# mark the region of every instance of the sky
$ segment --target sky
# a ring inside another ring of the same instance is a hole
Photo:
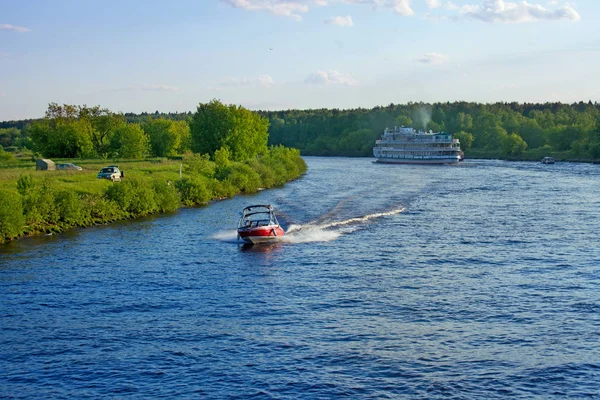
[[[600,0],[563,1],[559,0],[255,0],[103,0],[0,0],[0,121],[43,117],[49,103],[100,106],[115,112],[193,112],[199,104],[216,99],[255,110],[268,110],[371,107],[412,102],[553,102],[600,101]]]

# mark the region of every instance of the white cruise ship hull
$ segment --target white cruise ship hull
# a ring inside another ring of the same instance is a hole
[[[436,165],[455,164],[459,163],[459,157],[453,157],[451,158],[444,158],[434,159],[420,158],[422,159],[412,158],[413,159],[407,158],[402,159],[394,158],[377,158],[375,162],[379,163],[398,164],[429,164]]]

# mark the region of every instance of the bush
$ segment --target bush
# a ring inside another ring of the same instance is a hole
[[[119,209],[125,214],[127,214],[134,197],[134,192],[132,186],[126,182],[120,182],[122,183],[113,184],[106,189],[105,196],[106,199],[113,202],[118,205]]]
[[[52,225],[56,225],[60,219],[60,214],[59,210],[55,205],[55,198],[56,192],[52,182],[48,178],[40,183],[33,180],[27,183],[32,185],[25,189],[23,199],[23,204],[24,214],[26,218],[26,223],[30,231],[47,231]]]
[[[176,181],[176,187],[180,195],[182,203],[188,206],[207,203],[211,199],[212,195],[208,187],[206,180],[199,177],[188,177]]]
[[[25,218],[23,214],[22,199],[18,193],[4,189],[0,189],[0,243],[10,240],[22,234],[25,222]]]
[[[25,196],[29,190],[30,191],[34,186],[34,180],[32,176],[30,175],[22,175],[18,178],[17,183],[17,189],[19,193],[23,196]]]
[[[155,200],[159,211],[162,212],[167,212],[174,211],[178,209],[181,201],[179,193],[175,187],[171,182],[155,181],[153,183],[153,188],[155,196]]]
[[[230,181],[226,180],[224,181],[220,181],[216,179],[212,179],[209,183],[210,190],[213,194],[213,198],[220,199],[229,198],[234,196],[238,193],[238,189],[232,185]]]
[[[90,207],[90,212],[93,223],[104,223],[116,221],[127,216],[126,214],[115,201],[108,200],[107,198],[103,198],[99,196],[89,196],[86,200]]]
[[[60,220],[69,226],[83,226],[89,221],[90,213],[89,209],[85,207],[83,202],[73,191],[61,191],[56,196],[56,205],[59,211]]]
[[[260,175],[247,165],[239,163],[234,163],[231,167],[228,175],[225,180],[238,190],[244,193],[255,193],[261,185],[261,180]]]
[[[158,208],[155,200],[154,193],[151,187],[144,182],[135,180],[129,180],[124,182],[113,184],[107,190],[105,195],[108,200],[113,201],[127,214],[131,217],[145,216],[156,212]]]
[[[0,146],[0,161],[11,161],[15,160],[15,158],[13,154],[9,152],[6,152],[2,146]]]
[[[208,177],[212,177],[215,173],[216,166],[214,162],[211,162],[207,154],[202,155],[196,154],[185,154],[183,161],[185,172],[189,174],[199,175],[203,175]]]

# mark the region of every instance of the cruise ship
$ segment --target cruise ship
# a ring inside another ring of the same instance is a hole
[[[419,131],[409,127],[395,127],[393,130],[388,128],[385,129],[380,139],[376,141],[373,152],[377,162],[384,163],[411,164],[454,164],[462,160],[462,152],[460,148],[460,143],[458,139],[453,139],[451,134],[441,132],[437,133],[431,131],[427,132]]]

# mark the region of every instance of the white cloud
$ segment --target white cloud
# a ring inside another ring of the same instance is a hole
[[[25,27],[17,26],[9,24],[0,24],[0,30],[7,30],[22,33],[26,32],[30,32],[30,29]]]
[[[291,17],[299,21],[303,20],[300,13],[306,13],[309,9],[308,5],[303,3],[309,3],[309,1],[281,0],[220,0],[235,8],[250,10],[267,11],[275,15]]]
[[[447,56],[437,53],[426,53],[421,57],[417,59],[418,62],[426,64],[439,64],[447,60]]]
[[[340,85],[353,86],[357,84],[357,82],[351,75],[338,72],[334,70],[330,70],[326,71],[319,71],[312,73],[306,78],[305,83],[309,84],[326,85]]]
[[[460,10],[461,14],[467,17],[486,22],[516,23],[537,21],[540,20],[565,20],[576,21],[581,18],[575,9],[567,3],[563,6],[553,11],[539,4],[531,4],[526,1],[522,1],[519,3],[513,3],[500,0],[485,0],[482,5],[465,5]]]
[[[342,27],[349,27],[353,26],[353,22],[351,16],[347,15],[349,16],[344,17],[340,16],[333,17],[325,20],[324,23],[327,24],[334,25]]]
[[[394,11],[399,14],[405,16],[409,16],[414,15],[414,11],[412,9],[410,5],[411,1],[409,0],[392,0],[391,2],[391,6]]]
[[[431,9],[437,8],[440,7],[440,1],[438,0],[425,0],[428,8]]]
[[[415,15],[411,7],[411,0],[220,0],[224,3],[236,8],[254,11],[266,11],[276,15],[290,17],[299,21],[303,20],[301,14],[306,14],[309,10],[309,6],[328,6],[336,3],[365,5],[369,5],[374,9],[381,7],[388,8],[403,16]]]
[[[267,75],[260,75],[258,79],[259,83],[262,87],[269,88],[275,85],[275,82],[271,76]]]

